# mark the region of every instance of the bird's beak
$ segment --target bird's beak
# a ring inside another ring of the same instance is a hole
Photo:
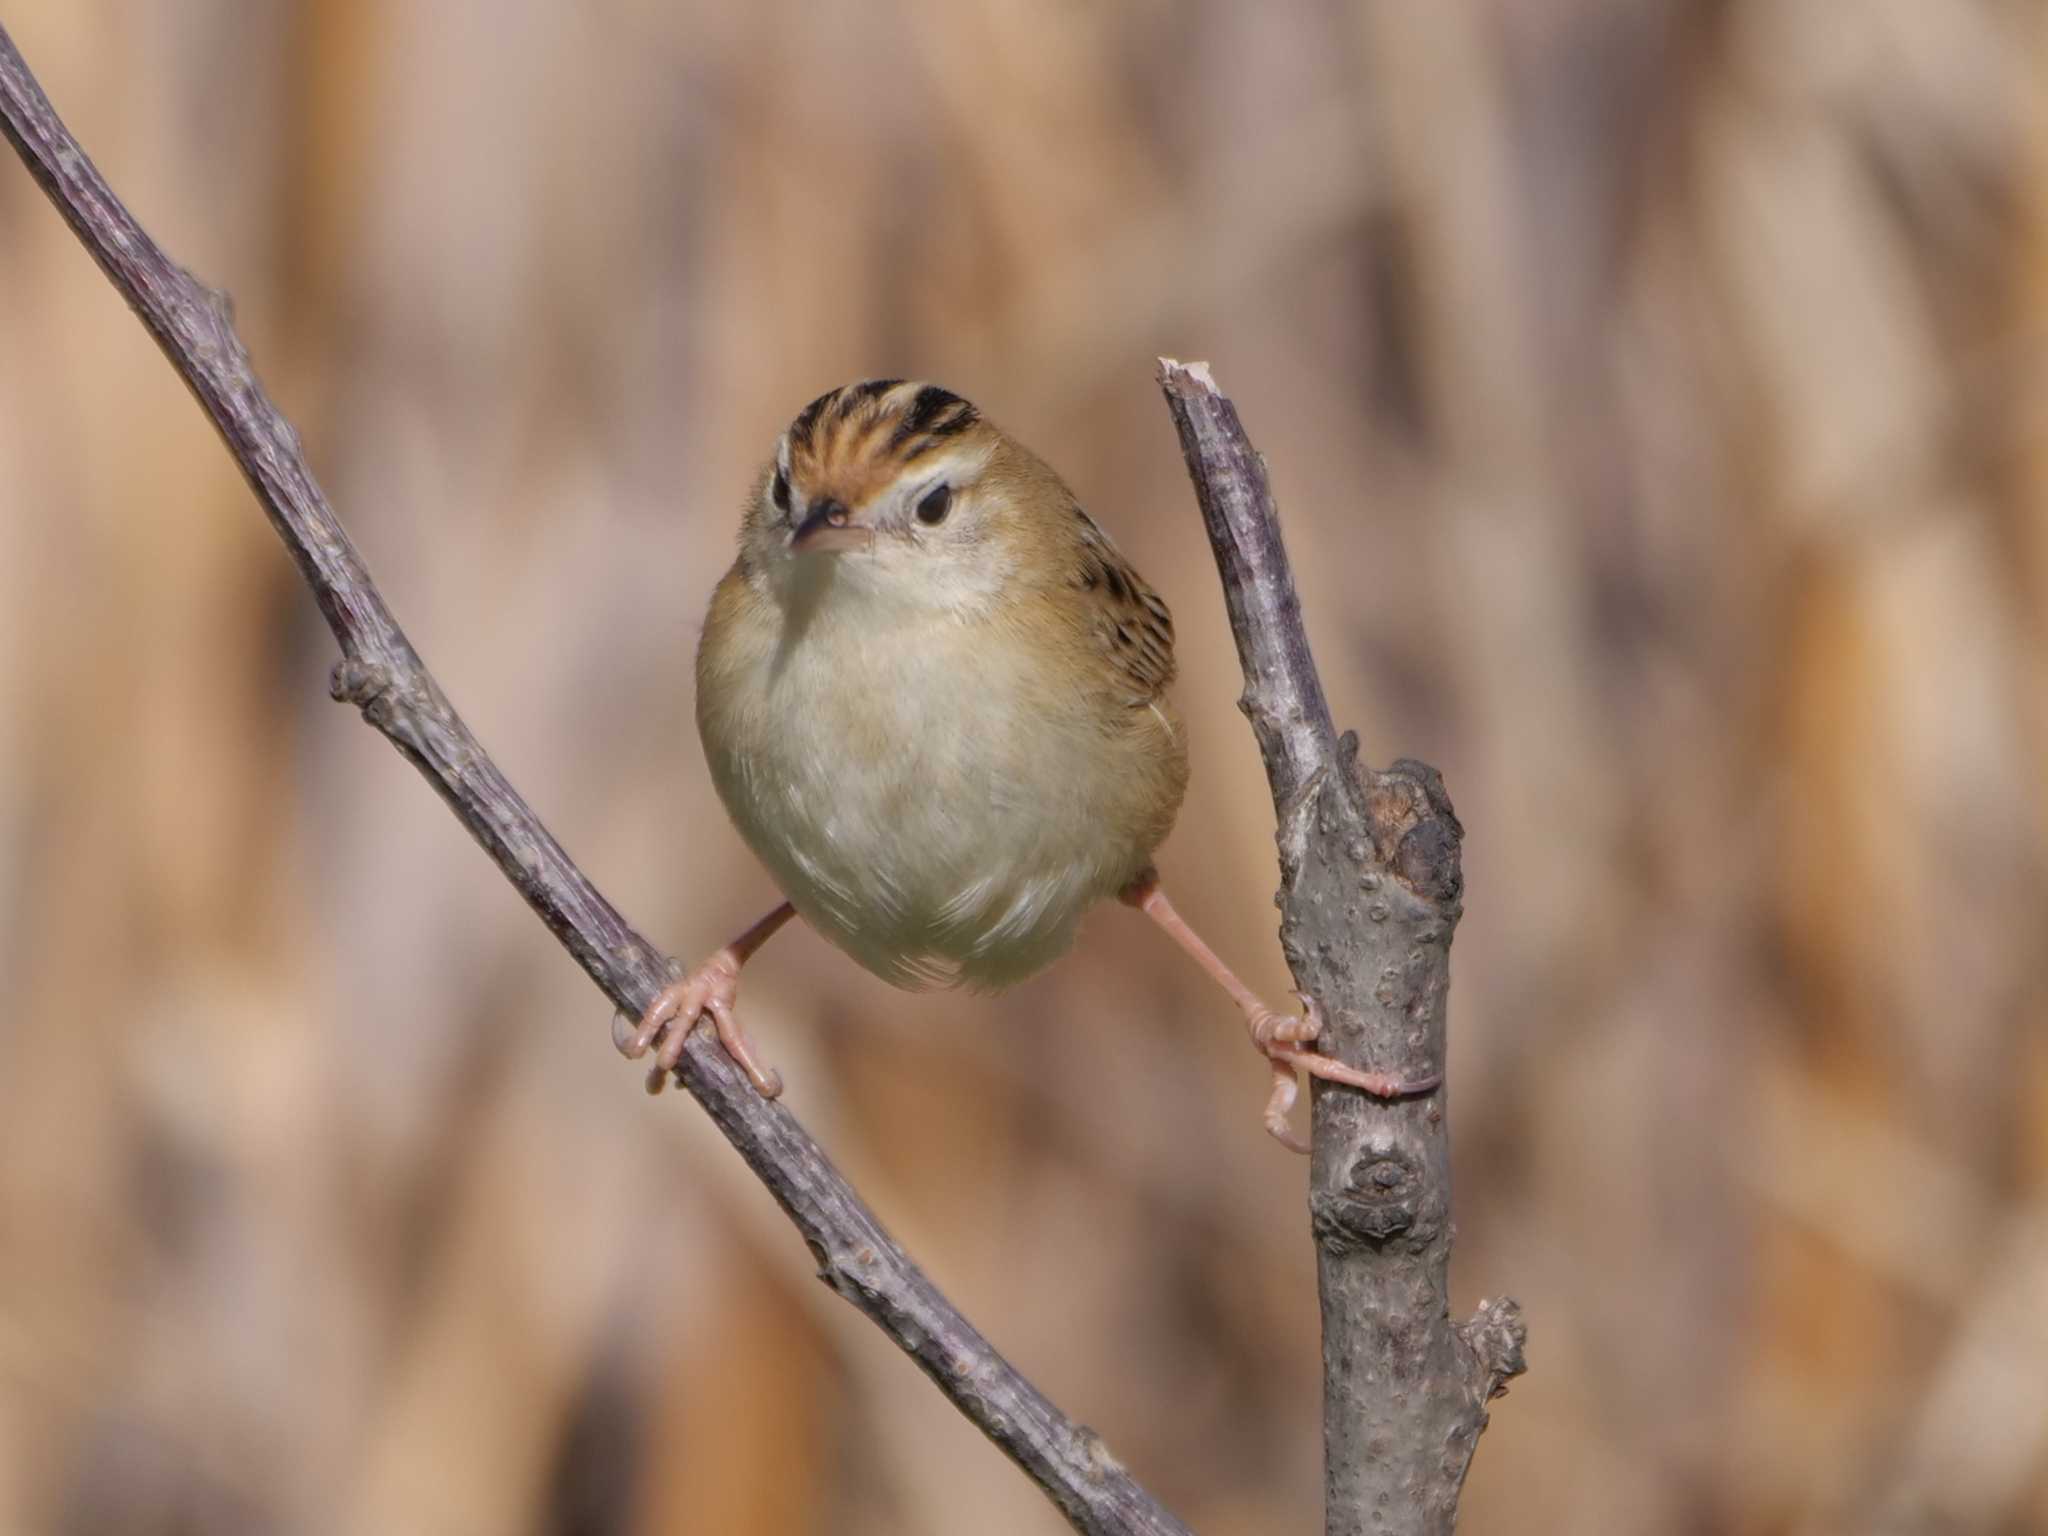
[[[793,552],[839,552],[872,549],[875,529],[857,521],[847,507],[837,500],[827,499],[814,504],[791,534],[790,547]]]

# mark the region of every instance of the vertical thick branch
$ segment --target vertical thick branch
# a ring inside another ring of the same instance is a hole
[[[1205,365],[1161,360],[1160,379],[1214,549],[1246,681],[1242,700],[1263,754],[1278,816],[1283,948],[1300,989],[1320,1002],[1327,1025],[1320,1045],[1344,1061],[1411,1080],[1445,1070],[1449,941],[1461,910],[1460,829],[1436,770],[1405,759],[1380,772],[1360,766],[1355,736],[1337,737],[1309,647],[1264,465]],[[1522,1366],[1523,1326],[1513,1301],[1488,1302],[1470,1323],[1451,1323],[1447,1287],[1452,1231],[1445,1091],[1390,1103],[1321,1082],[1314,1083],[1310,1210],[1319,1266],[1325,1365],[1326,1527],[1331,1536],[1449,1533],[1488,1402]]]
[[[636,1017],[667,981],[666,961],[596,889],[502,774],[454,710],[389,610],[301,454],[298,436],[258,383],[223,296],[202,286],[167,256],[116,197],[55,112],[4,29],[0,29],[0,128],[101,268],[142,320],[212,420],[307,581],[342,651],[331,682],[335,698],[355,704],[437,790],[528,902],[614,1004]],[[994,1350],[905,1254],[789,1111],[757,1094],[717,1046],[701,1033],[693,1037],[676,1074],[788,1214],[819,1263],[820,1277],[902,1347],[960,1411],[1013,1459],[1080,1531],[1105,1536],[1186,1536],[1185,1528],[1136,1482],[1091,1431],[1074,1423]]]

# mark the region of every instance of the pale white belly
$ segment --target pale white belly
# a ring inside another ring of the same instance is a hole
[[[1119,825],[1114,765],[1106,765],[1103,732],[1082,710],[1061,708],[1046,679],[1029,675],[1031,648],[997,645],[975,627],[921,625],[908,632],[821,619],[795,644],[709,659],[720,680],[716,700],[700,693],[699,724],[713,778],[734,821],[804,918],[873,972],[901,986],[1001,986],[1041,967],[1067,947],[1081,912],[1131,879],[1149,855]]]

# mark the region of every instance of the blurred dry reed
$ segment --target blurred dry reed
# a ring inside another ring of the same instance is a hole
[[[2048,1045],[2042,837],[2048,761],[2048,18],[2032,0],[1525,0],[843,6],[16,0],[6,25],[142,221],[238,301],[243,331],[380,578],[480,734],[604,887],[678,952],[706,949],[769,895],[704,783],[690,725],[686,659],[748,475],[794,405],[863,373],[939,377],[1046,449],[1176,607],[1197,776],[1169,861],[1192,915],[1274,992],[1271,825],[1210,567],[1150,372],[1155,353],[1216,358],[1273,468],[1334,707],[1377,761],[1410,752],[1440,764],[1470,835],[1452,1009],[1460,1294],[1511,1284],[1537,1330],[1532,1373],[1498,1409],[1464,1500],[1470,1531],[2018,1532],[2048,1527]],[[584,984],[399,762],[323,695],[327,642],[207,425],[24,174],[3,166],[0,202],[0,1530],[39,1532],[1052,1532],[1057,1516],[809,1275],[808,1256],[696,1115],[639,1098]],[[1206,1536],[1317,1527],[1315,1308],[1299,1168],[1257,1131],[1258,1073],[1226,1012],[1125,914],[1102,913],[1071,960],[1001,1000],[898,997],[807,936],[780,948],[749,1001],[802,1112],[955,1298]]]

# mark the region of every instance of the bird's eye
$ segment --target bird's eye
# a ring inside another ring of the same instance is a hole
[[[942,483],[925,494],[917,504],[916,515],[921,522],[927,525],[935,525],[943,521],[949,512],[952,493],[950,485]]]
[[[771,492],[771,496],[776,508],[787,514],[791,506],[790,486],[786,475],[779,467],[774,477]]]

